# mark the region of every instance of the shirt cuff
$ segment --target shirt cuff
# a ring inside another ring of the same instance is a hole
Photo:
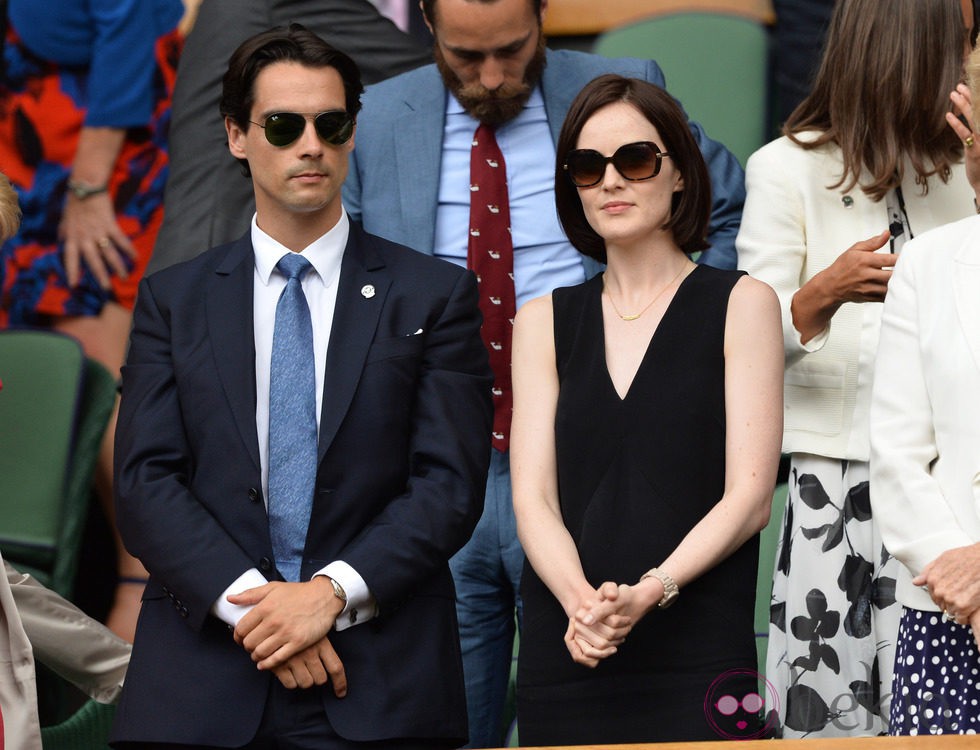
[[[225,622],[232,628],[236,627],[240,619],[256,605],[239,605],[233,604],[227,600],[227,596],[240,593],[246,590],[264,585],[269,582],[257,569],[253,568],[248,570],[240,576],[227,588],[223,592],[212,605],[210,610],[211,614]]]
[[[832,324],[828,324],[822,331],[805,343],[801,341],[801,334],[794,329],[796,334],[797,344],[807,353],[812,353],[821,350],[828,340]]]
[[[347,603],[335,622],[335,630],[341,631],[353,626],[370,620],[377,616],[377,606],[374,598],[360,574],[347,563],[343,561],[333,561],[313,575],[322,575],[336,580],[344,590],[347,596]]]

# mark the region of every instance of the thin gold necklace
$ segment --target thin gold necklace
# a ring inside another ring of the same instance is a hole
[[[684,265],[674,278],[658,292],[644,308],[636,314],[624,315],[620,312],[613,299],[611,292],[607,289],[605,290],[608,298],[616,313],[622,320],[628,322],[637,320],[655,303],[668,288],[672,286],[687,268],[687,265]]]

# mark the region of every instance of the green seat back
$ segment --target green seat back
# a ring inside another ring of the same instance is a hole
[[[71,463],[69,471],[57,550],[49,586],[69,599],[74,586],[80,549],[85,530],[94,476],[100,454],[103,437],[117,400],[117,383],[107,370],[95,360],[86,359],[82,394],[76,420]]]
[[[100,704],[93,700],[89,700],[80,707],[77,712],[60,724],[41,728],[43,750],[108,750],[108,739],[115,712],[115,705]]]
[[[757,21],[742,16],[717,12],[682,12],[652,16],[605,32],[597,38],[593,51],[608,57],[635,57],[655,60],[663,70],[668,91],[681,102],[690,118],[700,123],[711,138],[725,144],[744,166],[748,157],[766,142],[769,122],[768,37],[766,28]]]
[[[66,490],[77,404],[80,398],[85,359],[80,346],[70,338],[34,331],[5,331],[0,337],[0,378],[4,382],[0,397],[0,547],[7,558],[48,568],[52,565],[59,532],[63,498]]]
[[[10,330],[0,332],[0,447],[0,550],[13,565],[35,575],[40,581],[65,596],[70,596],[98,448],[115,399],[114,381],[102,367],[87,359],[75,339],[48,331]]]

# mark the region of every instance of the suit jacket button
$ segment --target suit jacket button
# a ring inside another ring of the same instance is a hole
[[[266,557],[262,557],[259,561],[259,567],[261,571],[267,572],[272,569],[272,561]]]
[[[248,493],[248,497],[251,502],[258,502],[261,498],[260,492],[256,488],[252,487],[254,488],[249,488]]]

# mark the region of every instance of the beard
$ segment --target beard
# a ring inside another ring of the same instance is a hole
[[[433,47],[435,61],[445,86],[454,95],[466,112],[483,124],[495,127],[514,119],[522,110],[540,79],[546,63],[546,47],[544,33],[539,33],[535,52],[528,64],[521,82],[516,84],[506,82],[496,89],[491,91],[478,82],[465,86],[449,65],[444,56],[437,39]]]

